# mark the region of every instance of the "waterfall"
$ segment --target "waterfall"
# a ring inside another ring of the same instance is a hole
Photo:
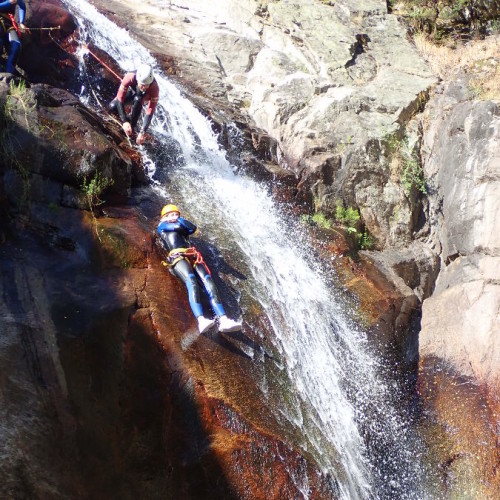
[[[133,70],[140,61],[153,65],[160,90],[160,100],[150,129],[163,149],[176,151],[175,160],[160,161],[155,153],[141,147],[152,184],[165,200],[182,206],[185,215],[203,229],[204,237],[220,250],[234,255],[247,279],[238,282],[240,309],[245,320],[245,304],[256,303],[264,312],[272,327],[272,356],[264,358],[250,351],[255,363],[269,364],[258,383],[264,399],[272,396],[280,405],[271,405],[278,421],[286,421],[296,431],[298,445],[315,459],[324,472],[333,475],[338,485],[337,495],[341,498],[425,498],[424,471],[419,442],[392,402],[391,389],[380,375],[380,362],[370,349],[365,335],[350,318],[335,287],[335,281],[320,263],[311,258],[314,251],[299,221],[290,221],[268,194],[266,187],[240,173],[227,160],[208,121],[164,75],[151,53],[84,0],[66,1],[66,5],[79,21],[81,34],[115,59],[124,71]],[[307,499],[307,486],[298,475],[290,471]],[[364,438],[368,434],[378,450],[376,454]],[[88,89],[82,88],[82,99],[86,99]],[[162,181],[168,173],[169,183]]]

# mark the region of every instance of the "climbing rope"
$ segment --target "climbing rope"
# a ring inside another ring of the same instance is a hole
[[[34,27],[29,27],[28,29],[31,31],[48,31],[59,30],[62,28],[59,26],[55,27],[42,27],[38,28]]]
[[[88,45],[84,44],[83,46],[88,53],[89,53],[103,66],[112,74],[113,74],[118,81],[121,82],[122,78],[114,71],[101,59],[93,52],[88,48]]]

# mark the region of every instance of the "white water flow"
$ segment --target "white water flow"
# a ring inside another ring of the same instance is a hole
[[[225,158],[209,123],[164,75],[149,52],[128,34],[99,13],[85,0],[73,0],[66,5],[79,21],[82,40],[86,37],[116,60],[125,71],[134,69],[140,61],[152,64],[160,89],[160,101],[151,129],[161,147],[170,152],[169,165],[161,164],[154,153],[142,147],[152,181],[166,201],[181,205],[187,218],[196,222],[204,238],[222,252],[229,252],[247,279],[238,281],[239,301],[245,320],[245,304],[257,304],[271,323],[273,338],[266,339],[273,354],[265,360],[254,353],[254,364],[269,363],[270,367],[255,371],[263,398],[272,400],[276,419],[292,430],[287,437],[313,457],[324,472],[334,478],[332,496],[346,499],[361,498],[425,498],[420,445],[392,402],[391,390],[379,374],[379,362],[370,350],[364,334],[347,319],[330,277],[310,257],[314,252],[297,221],[289,222],[270,197],[265,187],[237,173]],[[306,478],[300,471],[290,471],[304,498],[308,498]],[[173,146],[177,152],[172,159]]]

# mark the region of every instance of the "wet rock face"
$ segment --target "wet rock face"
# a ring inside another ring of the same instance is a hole
[[[451,364],[444,360],[432,355],[421,359],[420,363],[419,392],[424,404],[423,434],[429,447],[434,468],[439,474],[447,493],[446,498],[497,498],[500,487],[498,444],[498,400],[487,386],[454,370]]]
[[[0,102],[9,104],[12,114],[2,117],[3,138],[1,160],[2,207],[7,216],[2,219],[0,291],[5,298],[0,307],[0,362],[5,369],[0,377],[2,455],[0,459],[0,496],[19,498],[59,496],[66,498],[140,497],[155,498],[251,498],[252,489],[266,495],[272,480],[276,499],[284,491],[293,496],[298,494],[295,467],[300,468],[300,479],[309,485],[314,499],[330,496],[336,485],[320,473],[315,463],[281,439],[278,424],[257,427],[250,411],[244,417],[234,408],[247,398],[248,374],[231,373],[231,382],[241,389],[224,399],[220,392],[204,385],[198,356],[205,351],[196,351],[193,359],[182,355],[184,337],[198,336],[183,286],[166,271],[152,247],[152,223],[135,209],[111,207],[108,201],[129,198],[132,177],[128,153],[117,144],[119,134],[67,92],[44,85],[21,88],[16,80],[0,82]],[[91,213],[81,185],[81,174],[99,175],[116,181],[103,195],[109,204]],[[153,191],[144,188],[140,195],[159,208],[162,204]],[[231,357],[229,349],[217,362],[220,369]],[[206,339],[211,348],[218,345],[213,339]],[[245,481],[239,481],[241,470],[245,470]],[[210,369],[208,358],[202,371]],[[217,376],[229,376],[224,369]]]
[[[336,484],[322,475],[311,461],[273,433],[277,426],[263,425],[266,408],[261,406],[258,425],[236,408],[247,401],[251,378],[228,365],[236,362],[233,350],[216,349],[222,338],[199,338],[183,286],[164,269],[153,244],[152,229],[135,209],[106,207],[106,216],[96,220],[87,212],[33,202],[31,217],[24,229],[19,218],[17,235],[10,234],[0,249],[1,291],[6,300],[0,305],[0,358],[3,367],[0,386],[2,400],[0,433],[3,445],[0,461],[0,493],[7,498],[60,496],[66,498],[143,497],[150,498],[256,498],[280,498],[284,491],[291,497],[298,495],[297,481],[307,484],[312,498],[331,498]],[[233,389],[223,389],[222,380],[231,382]],[[194,335],[189,348],[182,341]]]

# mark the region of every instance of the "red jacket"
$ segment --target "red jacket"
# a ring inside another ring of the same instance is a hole
[[[156,108],[159,97],[159,87],[155,79],[145,92],[141,100],[142,105],[148,103],[146,111],[146,115],[152,115]],[[122,103],[124,103],[128,88],[131,86],[137,89],[138,85],[135,72],[131,72],[124,75],[117,93],[116,99]]]

